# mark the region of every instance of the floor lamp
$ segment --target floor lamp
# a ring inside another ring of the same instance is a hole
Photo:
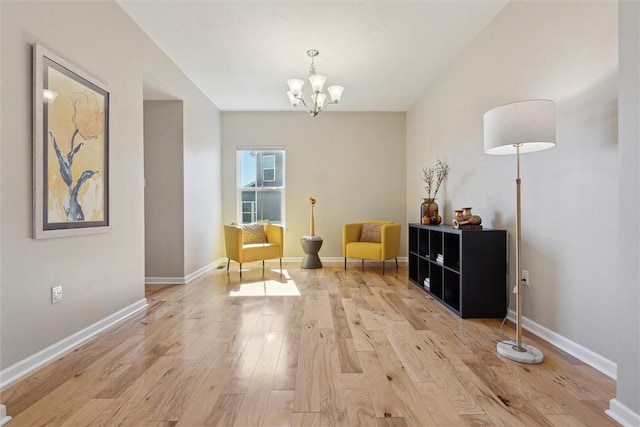
[[[520,154],[544,150],[551,148],[555,145],[556,138],[555,123],[555,105],[553,101],[547,100],[527,100],[503,105],[488,111],[484,114],[484,152],[493,155],[516,155],[516,238],[515,257],[516,281],[515,285],[516,301],[516,340],[499,342],[497,346],[498,353],[504,357],[518,362],[533,364],[543,362],[543,353],[535,347],[522,343],[521,308],[522,295],[521,288],[522,277],[521,262],[521,201]]]

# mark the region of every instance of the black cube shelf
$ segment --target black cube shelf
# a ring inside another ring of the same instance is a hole
[[[445,225],[433,225],[409,224],[409,279],[415,283],[459,316],[463,318],[501,318],[505,316],[507,308],[507,232],[503,230],[476,230],[458,229]]]

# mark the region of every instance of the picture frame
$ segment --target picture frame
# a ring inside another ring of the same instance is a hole
[[[109,232],[109,93],[106,85],[38,44],[33,44],[33,239],[39,239]]]

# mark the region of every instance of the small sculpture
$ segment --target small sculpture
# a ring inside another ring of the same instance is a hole
[[[455,216],[453,220],[453,227],[456,229],[463,228],[480,229],[482,228],[481,224],[482,220],[480,216],[471,214],[471,207],[467,207],[459,210],[455,210]]]
[[[315,229],[314,208],[317,201],[314,197],[310,196],[308,198],[311,206],[310,225],[310,236],[313,237],[315,236]]]

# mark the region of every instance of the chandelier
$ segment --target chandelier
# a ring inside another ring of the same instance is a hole
[[[301,103],[307,112],[313,117],[317,116],[319,112],[323,111],[329,103],[337,104],[340,100],[344,87],[336,85],[327,87],[329,97],[323,92],[323,88],[326,81],[326,76],[317,74],[315,69],[314,58],[319,55],[319,51],[314,49],[309,49],[306,54],[311,58],[311,65],[309,71],[308,81],[312,90],[310,105],[304,99],[306,83],[303,79],[291,79],[287,81],[289,89],[287,93],[292,106],[298,107]]]

